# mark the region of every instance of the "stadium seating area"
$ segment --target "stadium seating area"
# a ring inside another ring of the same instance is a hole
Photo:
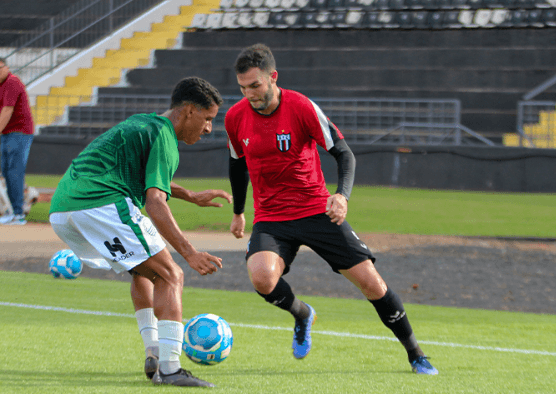
[[[168,95],[177,81],[186,75],[197,75],[210,81],[225,95],[239,95],[239,91],[233,69],[233,63],[241,47],[257,42],[264,42],[273,49],[278,65],[280,86],[298,90],[313,98],[362,98],[449,99],[461,100],[461,124],[501,144],[503,134],[516,131],[516,104],[526,92],[556,73],[556,48],[553,41],[554,30],[546,29],[480,29],[435,31],[419,30],[280,30],[276,29],[260,30],[239,29],[234,31],[226,30],[201,31],[184,33],[182,49],[155,50],[155,68],[141,68],[129,70],[125,76],[126,87],[104,87],[98,89],[99,103],[104,95]],[[97,107],[95,116],[111,117],[114,107],[112,103],[104,109]],[[556,99],[556,91],[550,90],[544,94],[543,99]],[[75,111],[93,111],[90,107]]]
[[[1,5],[0,20],[0,47],[7,47],[23,35],[38,28],[54,16],[64,11],[71,6],[79,2],[79,0],[61,0],[57,1],[41,0],[3,0]]]
[[[54,37],[46,35],[29,43],[30,48],[43,48],[63,40],[64,42],[62,46],[68,48],[85,48],[142,12],[163,0],[63,0],[59,1],[39,0],[3,0],[1,5],[0,22],[0,47],[11,47],[14,43],[21,44],[32,34],[44,32],[54,29]],[[110,10],[116,10],[113,14],[101,23],[96,23],[100,16],[105,14]]]
[[[96,90],[93,99],[60,100],[63,95],[79,95],[77,88],[53,88],[57,98],[45,98],[47,111],[56,106],[55,100],[74,106],[56,112],[41,130],[41,134],[95,136],[133,113],[165,110],[168,104],[168,97],[175,83],[184,76],[197,75],[210,81],[228,98],[219,116],[237,99],[239,92],[233,68],[235,58],[242,47],[257,42],[264,42],[272,48],[278,64],[280,86],[301,91],[316,101],[377,100],[458,100],[458,122],[497,143],[515,144],[516,138],[503,138],[508,134],[516,134],[516,105],[527,92],[556,74],[556,0],[219,0],[206,0],[203,4],[207,9],[194,15],[183,28],[181,48],[155,50],[150,67],[131,68],[120,77],[111,76]],[[552,86],[535,99],[556,101],[556,89]],[[72,79],[98,80],[99,74],[85,72]],[[549,115],[533,118],[531,124],[554,118]],[[353,123],[359,122],[361,109],[353,110]],[[217,137],[224,132],[220,125],[215,132]],[[333,114],[345,118],[346,111]],[[71,80],[72,87],[80,84],[78,80]],[[84,101],[89,103],[79,106],[74,104]]]
[[[190,27],[200,29],[274,28],[285,29],[327,29],[331,28],[368,29],[456,29],[463,28],[556,27],[556,3],[552,0],[222,0],[219,8],[213,14],[197,14]]]

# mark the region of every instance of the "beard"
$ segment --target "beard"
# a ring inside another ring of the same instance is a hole
[[[268,108],[274,97],[274,93],[270,83],[269,81],[267,91],[261,99],[261,103],[257,106],[252,102],[251,101],[252,108],[258,111],[262,111]]]

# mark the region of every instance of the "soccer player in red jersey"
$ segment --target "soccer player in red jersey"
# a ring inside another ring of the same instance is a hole
[[[420,374],[438,374],[437,370],[429,362],[417,342],[400,298],[386,284],[374,267],[375,258],[345,220],[354,179],[355,158],[338,129],[315,103],[300,93],[277,87],[278,74],[272,51],[261,43],[243,49],[236,60],[235,69],[240,90],[245,97],[226,113],[225,126],[229,137],[230,159],[230,178],[234,200],[234,214],[230,229],[237,238],[243,238],[245,223],[244,208],[249,178],[252,182],[255,210],[254,225],[246,256],[249,276],[256,291],[268,302],[291,313],[295,319],[294,337],[292,346],[294,358],[303,359],[311,350],[311,327],[317,317],[313,307],[297,299],[283,276],[287,273],[301,245],[308,246],[323,258],[335,272],[343,275],[353,283],[374,306],[383,323],[392,331],[405,348],[413,371]],[[332,196],[327,192],[317,149],[317,143],[333,156],[338,163],[338,188]]]

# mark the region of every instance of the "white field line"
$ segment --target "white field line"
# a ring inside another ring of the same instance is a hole
[[[0,306],[17,307],[22,308],[44,310],[59,312],[104,316],[124,317],[129,318],[135,318],[135,314],[128,314],[100,311],[95,311],[49,306],[33,305],[27,304],[6,302],[0,301]],[[495,347],[468,345],[447,342],[425,341],[418,341],[422,344],[449,347],[512,353],[516,353],[549,356],[556,356],[556,352],[552,352],[533,350]],[[326,331],[312,330],[313,334],[333,336],[349,338],[357,338],[371,340],[390,341],[397,342],[398,340],[392,337],[366,335],[364,334],[356,334],[344,332]],[[238,327],[262,330],[292,331],[292,328],[238,323],[228,323],[233,327]]]

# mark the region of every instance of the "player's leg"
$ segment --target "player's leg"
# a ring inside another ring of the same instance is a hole
[[[158,333],[159,368],[152,378],[154,384],[166,384],[178,386],[194,386],[211,387],[215,385],[195,377],[188,371],[181,368],[180,357],[182,350],[184,330],[182,319],[183,270],[176,264],[167,248],[164,249],[133,268],[133,277],[140,276],[152,282],[152,305],[155,315],[158,319],[157,329]],[[143,298],[143,292],[149,292],[151,288],[144,279],[134,279],[134,305],[144,310],[143,306],[149,306],[150,302],[149,298]]]
[[[158,334],[158,320],[155,315],[153,306],[154,300],[154,283],[146,277],[142,276],[131,270],[132,279],[131,288],[131,297],[134,305],[136,318],[140,334],[143,340],[145,348],[145,366],[144,368],[147,378],[152,379],[158,368],[159,351]]]
[[[373,262],[369,259],[347,270],[339,270],[343,275],[358,287],[368,300],[372,303],[384,325],[392,331],[407,351],[409,361],[414,371],[421,374],[437,374],[438,372],[427,360],[416,339],[401,300],[397,294],[389,288],[376,270]]]
[[[297,236],[307,245],[325,259],[334,271],[342,274],[359,288],[368,300],[372,303],[384,324],[391,330],[404,346],[408,354],[409,360],[415,370],[415,362],[423,364],[428,363],[416,340],[400,299],[386,284],[375,268],[374,263],[375,258],[367,247],[357,236],[349,224],[345,221],[339,226],[331,222],[325,214],[307,218],[300,222],[297,228]],[[434,372],[435,370],[431,365],[430,372]]]
[[[136,274],[131,269],[130,273],[133,277],[131,287],[131,297],[135,308],[137,321],[140,334],[144,342],[146,358],[145,363],[145,374],[151,380],[158,367],[158,335],[157,320],[154,314],[153,303],[153,283],[148,279]],[[92,268],[110,270],[111,266],[106,259],[85,237],[73,221],[72,216],[81,216],[77,213],[67,212],[50,214],[51,226],[55,232],[79,258],[82,262]]]
[[[183,271],[173,260],[163,240],[150,220],[142,214],[140,210],[132,204],[129,198],[107,206],[71,213],[71,223],[112,267],[117,273],[131,270],[152,282],[152,307],[158,320],[160,374],[155,373],[152,383],[185,386],[212,386],[212,384],[193,377],[189,372],[182,369],[179,360],[183,338],[182,309]],[[134,286],[134,306],[151,306],[147,296],[140,297],[136,295],[149,292],[149,286],[142,278]]]
[[[298,243],[288,242],[285,238],[274,236],[271,232],[278,233],[283,230],[283,223],[262,224],[256,223],[249,244],[249,249],[246,257],[249,276],[254,287],[258,294],[271,304],[291,313],[295,320],[294,335],[294,340],[292,345],[294,357],[303,358],[308,354],[311,348],[311,342],[310,329],[316,318],[316,313],[312,307],[298,299],[294,294],[290,286],[282,276],[289,271],[289,267],[299,247]]]

